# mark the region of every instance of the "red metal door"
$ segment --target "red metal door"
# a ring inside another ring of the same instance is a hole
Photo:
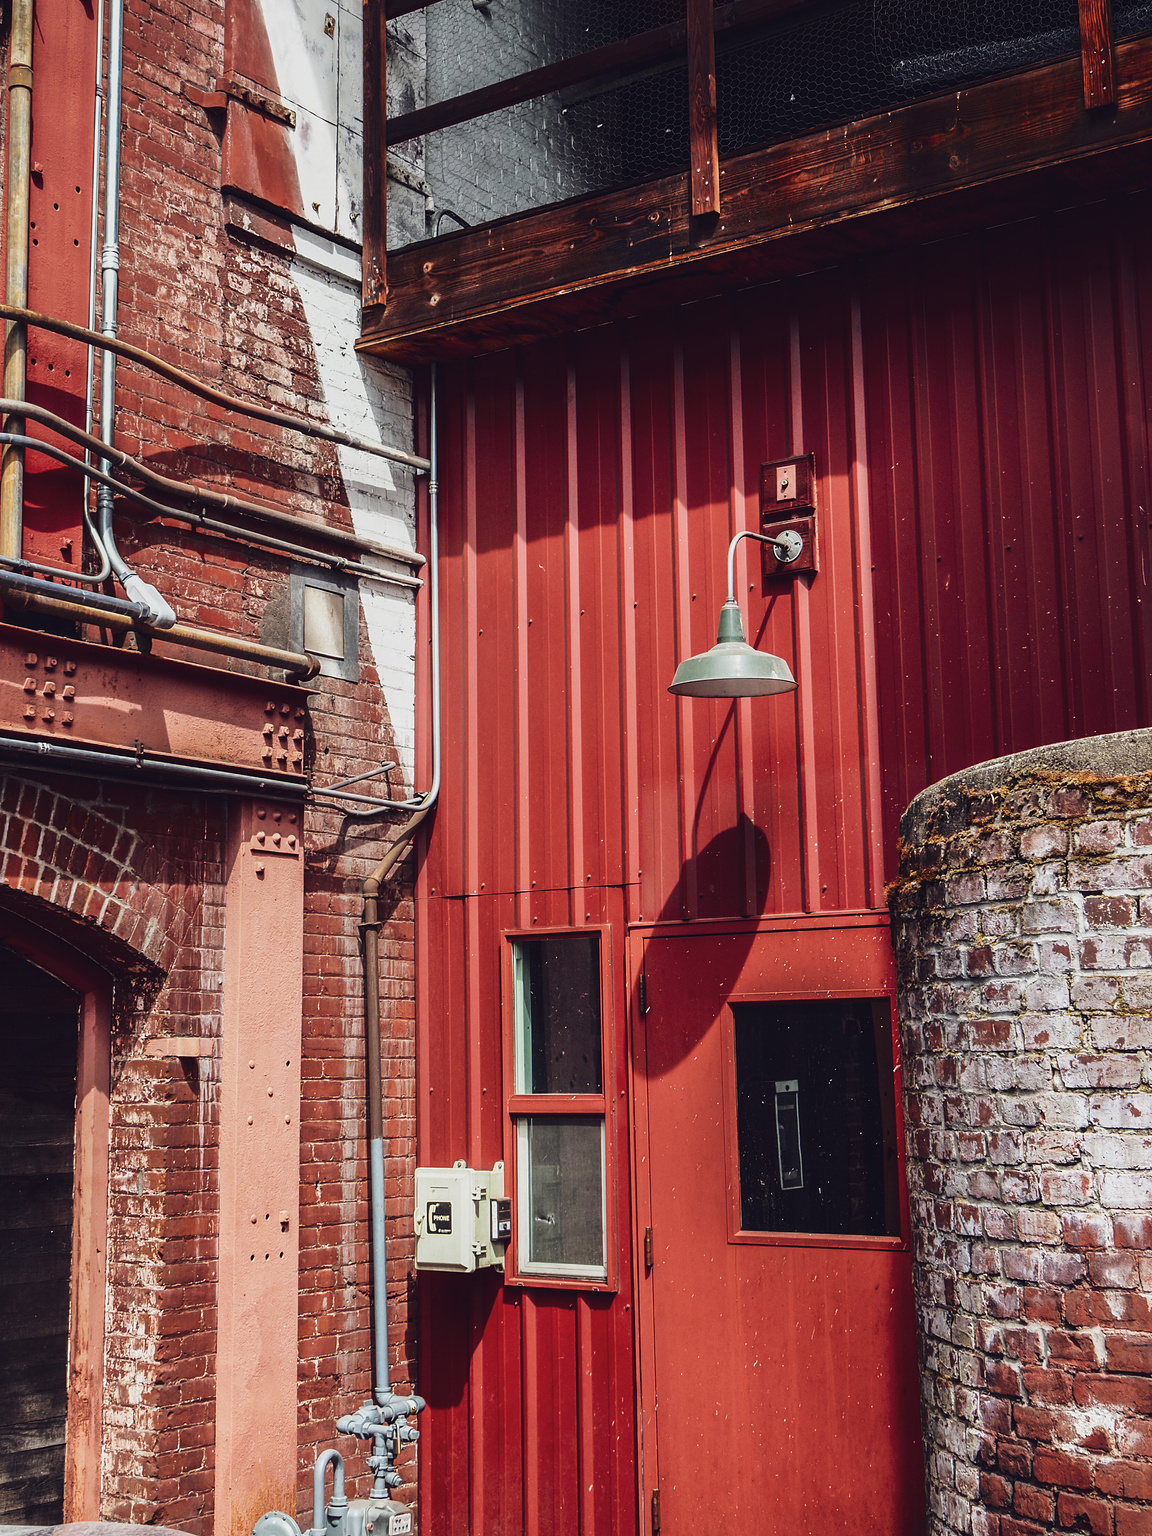
[[[637,938],[633,959],[644,966],[646,1007],[637,1029],[638,1215],[647,1236],[641,1326],[647,1530],[656,1527],[651,1494],[657,1491],[662,1536],[707,1530],[851,1532],[855,1536],[911,1536],[925,1528],[907,1210],[900,1153],[898,1060],[892,1060],[892,1236],[835,1236],[742,1230],[736,1126],[734,1019],[773,1015],[773,1000],[844,999],[887,1018],[866,1000],[892,998],[894,977],[886,924],[876,914],[847,919],[848,927],[810,918],[774,931]],[[885,1072],[889,1045],[875,1059]]]

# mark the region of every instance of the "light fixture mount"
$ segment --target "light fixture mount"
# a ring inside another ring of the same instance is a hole
[[[782,658],[758,650],[747,644],[742,614],[735,597],[735,553],[738,542],[747,537],[772,546],[779,561],[784,564],[795,562],[803,547],[803,539],[793,530],[785,530],[780,536],[770,536],[743,529],[733,537],[728,549],[728,593],[720,613],[716,645],[710,651],[685,659],[677,668],[668,692],[682,696],[724,698],[763,696],[794,690],[797,685],[789,666]]]

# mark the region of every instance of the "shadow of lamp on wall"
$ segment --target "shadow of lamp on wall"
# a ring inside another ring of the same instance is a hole
[[[792,564],[799,556],[803,547],[802,536],[790,528],[775,537],[747,530],[739,531],[729,544],[727,570],[728,578],[727,597],[720,613],[716,645],[708,651],[680,662],[668,691],[681,696],[731,698],[771,695],[793,690],[798,686],[787,663],[781,658],[755,649],[747,643],[742,615],[735,597],[735,550],[741,538],[752,538],[772,546],[781,565]]]

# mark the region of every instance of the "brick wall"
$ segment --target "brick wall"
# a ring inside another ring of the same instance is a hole
[[[223,960],[222,851],[227,803],[77,780],[42,789],[0,771],[6,898],[48,929],[63,928],[119,978],[113,1076],[111,1202],[102,1516],[209,1531],[212,1521],[219,1058],[185,1069],[177,1060],[145,1058],[143,1042],[159,1034],[219,1035]],[[221,192],[221,123],[188,97],[186,86],[210,91],[224,69],[225,0],[129,0],[126,19],[119,330],[123,337],[230,391],[412,447],[412,377],[358,358],[358,253],[301,230],[279,246],[230,223]],[[395,817],[345,825],[340,812],[315,806],[306,816],[299,1394],[299,1514],[311,1524],[311,1465],[319,1446],[335,1443],[335,1418],[363,1401],[370,1389],[362,980],[359,953],[360,883],[387,847]],[[119,366],[116,442],[165,473],[195,479],[403,546],[415,539],[414,477],[376,460],[220,412],[129,364]],[[317,786],[393,761],[400,767],[366,789],[410,793],[415,769],[415,613],[412,590],[383,581],[363,581],[358,683],[316,678],[310,710]],[[286,645],[290,563],[251,544],[141,518],[117,505],[120,549],[189,622]],[[412,1146],[413,921],[410,876],[402,863],[383,902],[382,962],[393,1382],[412,1385],[413,1345],[408,1307]],[[350,1495],[367,1493],[366,1447],[346,1440]],[[359,151],[353,133],[342,142],[346,170]],[[254,669],[223,657],[207,661],[225,671]],[[415,1452],[401,1461],[413,1495]],[[52,262],[46,241],[32,260]]]
[[[1135,732],[1021,754],[956,775],[920,795],[902,819],[901,873],[890,894],[900,978],[910,1186],[931,1531],[978,1536],[1028,1536],[1055,1529],[1134,1536],[1152,1531],[1152,980],[1152,732]]]

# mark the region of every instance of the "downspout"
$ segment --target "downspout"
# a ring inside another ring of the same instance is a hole
[[[412,839],[437,802],[441,782],[440,643],[438,600],[438,477],[436,364],[432,365],[430,406],[429,535],[428,561],[430,617],[433,768],[431,786],[417,801],[384,803],[387,808],[415,808],[363,885],[364,1016],[368,1117],[373,1316],[373,1400],[337,1422],[339,1431],[375,1440],[375,1454],[368,1459],[375,1476],[372,1498],[386,1497],[386,1490],[400,1485],[401,1477],[392,1464],[401,1442],[417,1438],[418,1432],[403,1420],[404,1413],[417,1413],[425,1405],[420,1397],[400,1399],[393,1396],[390,1379],[386,1273],[385,1190],[383,1139],[383,1085],[380,1048],[379,899],[382,883],[407,851]],[[380,1432],[395,1421],[392,1435]]]
[[[108,90],[106,121],[104,238],[101,255],[102,333],[115,338],[117,326],[120,198],[119,194],[122,124],[124,0],[111,0],[109,35]],[[146,608],[149,623],[165,629],[176,623],[176,613],[158,591],[129,566],[116,546],[113,528],[113,491],[103,482],[97,488],[97,518],[100,541],[115,576],[130,599]],[[104,443],[111,446],[114,437],[116,356],[112,351],[104,351],[101,370],[100,437]],[[111,470],[110,462],[104,459],[99,466],[106,474]]]
[[[6,191],[6,299],[9,304],[27,307],[30,204],[30,150],[32,115],[32,53],[34,0],[12,0],[9,40],[7,133],[9,146]],[[8,444],[0,461],[0,555],[19,560],[23,549],[22,533],[24,449]],[[10,324],[6,335],[4,369],[4,395],[23,402],[26,394],[27,327],[22,324]],[[10,415],[6,424],[8,431],[24,432],[23,419]]]

